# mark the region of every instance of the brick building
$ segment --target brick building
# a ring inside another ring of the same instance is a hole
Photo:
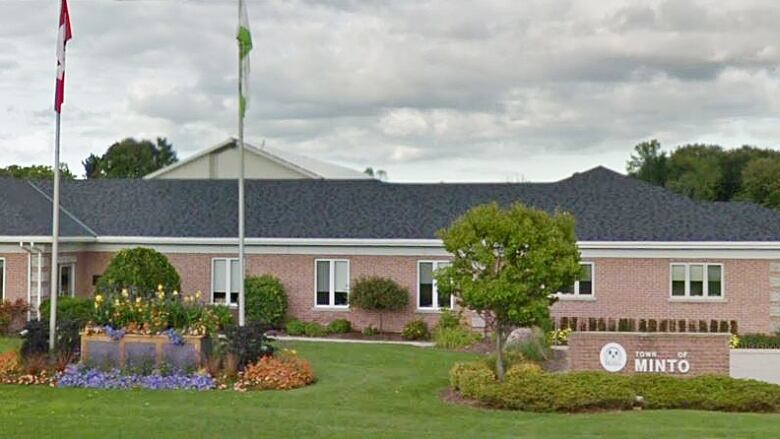
[[[472,206],[491,201],[507,204],[517,201],[552,212],[557,209],[571,212],[577,220],[577,233],[585,274],[553,307],[554,315],[585,318],[686,319],[738,320],[740,332],[768,332],[780,326],[780,214],[748,203],[700,203],[601,167],[552,183],[462,184],[395,184],[372,180],[247,180],[247,275],[271,274],[280,278],[287,291],[292,317],[326,323],[336,318],[348,318],[357,328],[376,322],[376,316],[346,306],[351,280],[364,275],[389,276],[410,290],[410,307],[385,319],[386,329],[398,330],[411,319],[421,317],[435,323],[441,308],[451,306],[450,299],[438,296],[431,272],[449,259],[435,233]],[[235,180],[99,180],[63,182],[61,197],[62,231],[58,289],[61,294],[90,295],[113,253],[127,247],[147,246],[166,254],[181,276],[185,295],[200,291],[208,301],[236,304],[237,193]],[[0,179],[0,257],[3,299],[23,298],[33,303],[49,295],[50,183]]]

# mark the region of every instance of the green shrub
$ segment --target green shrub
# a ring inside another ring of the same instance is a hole
[[[436,326],[438,328],[445,328],[449,329],[459,327],[461,323],[461,313],[457,312],[447,309],[442,311]]]
[[[645,409],[690,409],[741,412],[780,412],[780,386],[757,381],[736,379],[725,376],[708,375],[686,378],[653,374],[624,375],[599,372],[545,373],[532,363],[519,363],[509,368],[504,382],[498,382],[487,364],[478,365],[472,362],[456,364],[450,371],[450,385],[464,396],[478,400],[490,407],[543,412],[577,412],[599,410],[627,410],[633,408],[640,396]]]
[[[251,276],[246,278],[245,283],[245,296],[246,316],[249,321],[257,321],[264,322],[274,327],[279,327],[282,323],[287,311],[287,297],[283,285],[276,277],[269,275]]]
[[[528,361],[522,354],[521,352],[513,350],[504,352],[504,364],[505,370],[509,370],[513,366],[524,363]],[[491,370],[496,371],[497,356],[495,353],[489,355],[485,358],[484,362]]]
[[[773,349],[780,349],[780,334],[744,334],[739,336],[739,348]]]
[[[66,296],[57,297],[57,320],[66,320],[75,322],[83,328],[93,318],[94,302],[92,299]],[[40,313],[42,320],[48,320],[50,315],[51,305],[50,299],[46,299],[41,302],[40,308]]]
[[[308,337],[322,337],[328,334],[326,327],[318,323],[314,322],[308,322],[304,324],[304,335]]]
[[[352,330],[350,321],[346,319],[336,319],[328,324],[327,329],[328,332],[334,334],[343,334],[348,333]]]
[[[298,320],[291,320],[287,322],[285,329],[286,334],[290,336],[301,336],[305,334],[305,330],[306,328],[304,323]]]
[[[379,334],[379,330],[375,327],[373,325],[369,325],[363,328],[362,334],[366,336],[373,336]]]
[[[96,287],[99,292],[108,293],[116,293],[126,288],[135,296],[140,296],[148,298],[153,297],[160,284],[162,289],[169,292],[180,291],[181,281],[179,275],[164,255],[150,248],[137,247],[120,251],[113,257],[106,270],[100,277]]]
[[[383,313],[389,311],[398,311],[406,307],[409,301],[409,293],[408,289],[402,287],[393,280],[389,278],[372,276],[357,279],[351,289],[349,296],[349,301],[350,305],[363,310],[379,312],[379,332],[383,331]]]
[[[421,319],[417,319],[410,322],[404,326],[402,333],[402,337],[406,340],[426,340],[430,338],[430,332],[426,323]]]
[[[436,347],[440,348],[457,350],[469,347],[481,339],[481,336],[467,328],[459,326],[452,328],[437,328],[434,332],[434,339]]]

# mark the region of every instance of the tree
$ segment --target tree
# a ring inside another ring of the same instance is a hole
[[[722,181],[722,161],[724,154],[723,149],[719,146],[714,145],[692,144],[679,147],[670,157],[667,164],[668,170],[666,187],[676,192],[698,200],[711,201],[717,200]]]
[[[742,178],[742,186],[739,198],[750,200],[763,206],[775,209],[780,209],[780,160],[768,158],[758,158],[750,161],[744,168]]]
[[[148,174],[178,161],[177,155],[172,146],[165,138],[158,137],[155,143],[149,140],[136,140],[132,138],[127,138],[110,146],[104,155],[99,157],[93,154],[86,158],[82,163],[87,178],[140,178]]]
[[[246,316],[248,321],[256,321],[265,323],[275,327],[281,327],[287,311],[287,297],[283,285],[279,279],[270,275],[264,275],[259,277],[251,276],[245,278],[245,296]]]
[[[0,168],[0,176],[5,176],[17,178],[41,180],[49,179],[53,179],[53,166],[37,165],[24,166],[12,165],[5,168]],[[67,164],[61,164],[60,173],[61,178],[65,180],[72,180],[76,177],[69,171]]]
[[[630,159],[627,163],[627,168],[629,175],[660,186],[664,186],[667,178],[667,162],[668,158],[665,152],[660,151],[661,145],[656,139],[637,144],[634,148],[636,155],[631,155]]]
[[[409,293],[408,289],[402,287],[391,279],[373,276],[356,279],[349,295],[349,304],[358,308],[369,311],[377,311],[379,315],[379,332],[383,332],[383,313],[389,311],[399,311],[408,305],[409,299]]]
[[[549,321],[549,308],[556,299],[553,294],[573,284],[581,273],[575,233],[575,222],[573,216],[563,213],[550,214],[517,203],[504,210],[496,202],[473,208],[454,221],[449,228],[439,233],[446,250],[454,256],[450,265],[437,271],[436,277],[440,294],[454,294],[460,304],[480,314],[495,330],[497,357],[496,373],[501,381],[504,375],[503,339],[512,326],[545,326]]]
[[[150,248],[137,247],[132,249],[126,249],[119,252],[113,257],[104,273],[99,279],[96,287],[99,292],[108,293],[115,293],[125,288],[135,295],[143,297],[152,297],[160,284],[165,292],[179,291],[181,287],[181,280],[179,274],[164,255]]]

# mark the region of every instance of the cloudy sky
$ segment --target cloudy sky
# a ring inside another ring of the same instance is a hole
[[[780,136],[780,3],[774,0],[662,1],[420,1],[248,1],[255,48],[252,54],[251,93],[246,139],[361,169],[370,166],[387,170],[392,181],[553,181],[600,164],[622,171],[634,143],[657,137],[665,147],[691,142],[778,147]],[[68,46],[66,100],[63,110],[62,154],[72,170],[82,175],[81,160],[124,137],[169,137],[181,158],[236,134],[236,1],[226,0],[69,0],[74,36]],[[53,101],[57,0],[0,0],[0,166],[51,162],[54,125]]]

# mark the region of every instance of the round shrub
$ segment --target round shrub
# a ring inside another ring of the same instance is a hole
[[[334,334],[341,334],[348,333],[352,330],[350,321],[345,319],[336,319],[329,324],[327,328],[327,332]]]
[[[139,247],[120,251],[112,259],[103,275],[98,279],[97,290],[106,293],[116,293],[127,287],[135,296],[140,296],[148,298],[153,297],[160,284],[164,291],[180,291],[181,283],[180,276],[164,255],[150,248]]]
[[[375,311],[379,313],[379,332],[383,331],[383,313],[389,311],[399,311],[406,307],[409,301],[409,290],[400,286],[392,279],[380,277],[372,276],[357,279],[354,283],[349,296],[349,302],[351,306],[369,311]]]
[[[510,366],[506,374],[505,379],[507,381],[518,378],[527,376],[528,375],[539,374],[543,372],[541,366],[535,363],[525,361],[521,361]]]
[[[287,299],[283,285],[278,278],[270,275],[246,277],[245,286],[246,316],[248,320],[255,321],[261,321],[269,324],[274,327],[281,326],[287,311]]]
[[[57,303],[57,321],[71,321],[82,327],[86,325],[93,317],[94,304],[93,299],[63,296],[58,298]],[[40,306],[40,315],[43,320],[47,320],[50,314],[51,304],[50,299],[45,299]]]
[[[460,326],[461,318],[461,313],[457,312],[447,309],[442,311],[437,324],[436,327],[444,329],[444,328],[448,329],[455,328]]]
[[[233,388],[238,391],[255,390],[286,390],[305,386],[315,381],[315,375],[309,363],[305,360],[293,355],[281,355],[277,357],[267,356],[248,366],[239,377]]]
[[[300,336],[305,334],[305,324],[298,320],[291,320],[286,323],[285,332],[290,336]]]
[[[308,322],[304,324],[304,335],[308,337],[322,337],[328,334],[327,328],[322,325],[318,323],[314,322]]]
[[[460,381],[461,377],[465,371],[470,370],[484,370],[491,371],[488,367],[484,362],[478,361],[473,361],[469,362],[463,362],[454,364],[449,373],[451,387],[457,390],[460,390]]]
[[[434,340],[437,348],[450,349],[456,350],[468,347],[480,340],[481,335],[465,327],[459,326],[451,328],[443,328],[437,327],[434,332]]]
[[[430,332],[426,323],[422,319],[418,319],[412,321],[405,325],[402,332],[402,337],[406,340],[426,340],[430,338]]]

